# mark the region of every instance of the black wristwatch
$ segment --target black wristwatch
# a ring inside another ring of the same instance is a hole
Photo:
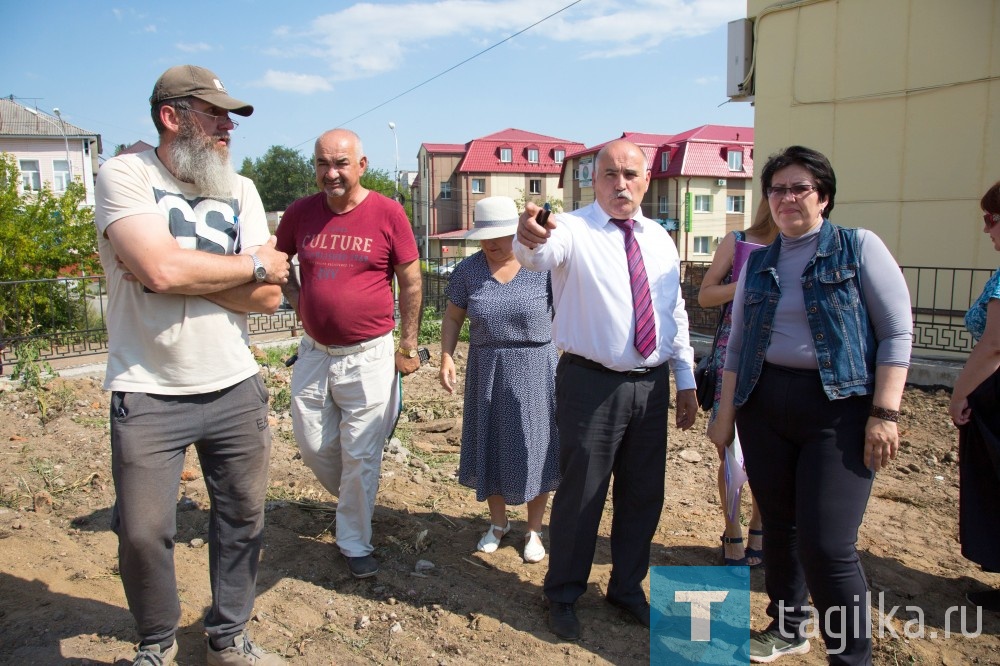
[[[251,257],[253,264],[253,275],[256,282],[260,283],[265,281],[267,275],[267,271],[261,260],[257,256],[255,253]]]

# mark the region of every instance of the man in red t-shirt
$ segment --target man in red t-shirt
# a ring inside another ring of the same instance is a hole
[[[416,350],[421,297],[421,278],[416,241],[401,205],[360,185],[360,179],[368,164],[359,137],[349,130],[337,129],[324,133],[315,143],[315,170],[320,193],[297,200],[286,211],[277,231],[277,247],[291,256],[299,255],[300,279],[291,273],[283,291],[301,320],[306,333],[299,348],[291,385],[293,428],[303,459],[328,491],[338,497],[336,541],[352,575],[363,579],[379,572],[373,553],[371,522],[379,480],[381,457],[388,424],[390,399],[397,371],[405,376],[420,368]],[[394,315],[393,276],[399,284],[400,347],[393,344]]]

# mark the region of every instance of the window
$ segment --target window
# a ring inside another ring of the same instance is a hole
[[[711,236],[699,236],[693,238],[693,245],[694,243],[693,252],[696,254],[710,254]]]
[[[557,149],[553,152],[554,162],[558,164],[562,164],[565,158],[565,150]]]
[[[62,192],[66,190],[70,181],[70,176],[69,163],[65,160],[53,160],[54,184],[54,190],[57,192]]]
[[[541,194],[541,179],[529,179],[529,194]]]
[[[727,213],[745,213],[745,195],[735,195],[733,196],[727,196]]]
[[[539,149],[527,149],[527,161],[530,163],[538,163],[539,159]]]
[[[444,182],[441,182],[441,199],[451,199],[451,184],[448,180]]]
[[[573,180],[575,181],[579,181],[580,179],[580,172],[579,168],[574,168],[573,171]]]
[[[711,212],[711,201],[712,197],[709,195],[695,195],[694,200],[694,212]]]
[[[21,174],[22,186],[25,191],[39,191],[41,186],[39,162],[36,160],[19,160],[19,167]]]
[[[472,192],[477,194],[481,194],[485,193],[485,178],[472,178]]]
[[[500,148],[500,161],[504,163],[512,163],[512,148]]]
[[[659,213],[664,214],[668,214],[668,197],[664,196],[660,196],[658,199],[659,205]]]
[[[661,165],[660,169],[662,173],[663,172],[667,171],[669,164],[669,151],[664,151],[661,155]]]
[[[727,156],[728,166],[730,171],[742,171],[743,167],[743,155],[742,150],[729,150]]]

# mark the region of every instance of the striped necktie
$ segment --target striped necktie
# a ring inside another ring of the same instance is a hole
[[[655,323],[649,286],[641,252],[633,232],[634,220],[630,219],[626,220],[610,219],[613,223],[623,231],[633,303],[635,323],[635,347],[644,358],[648,358],[655,348],[656,344]]]

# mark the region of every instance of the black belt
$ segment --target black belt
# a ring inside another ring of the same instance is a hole
[[[563,357],[570,363],[590,369],[619,375],[633,377],[646,375],[657,369],[657,367],[641,367],[630,370],[622,371],[611,369],[601,364],[581,356],[568,352],[564,352]]]

